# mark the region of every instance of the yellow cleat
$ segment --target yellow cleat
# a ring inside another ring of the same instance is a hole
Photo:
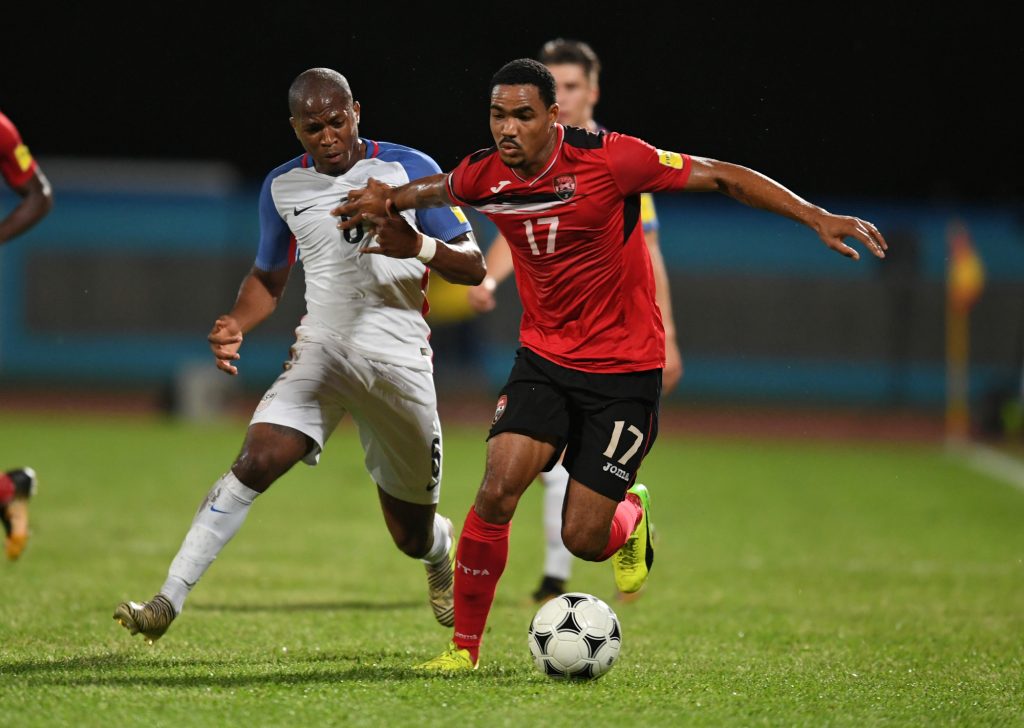
[[[443,673],[450,673],[477,670],[479,663],[472,660],[469,650],[457,647],[454,642],[450,642],[448,648],[440,655],[424,663],[417,665],[414,669],[425,671]]]
[[[641,484],[636,484],[627,491],[639,498],[642,506],[642,519],[633,533],[625,543],[612,557],[613,570],[617,589],[624,594],[632,594],[639,591],[644,585],[649,575],[654,556],[651,540],[652,527],[650,523],[650,497],[647,487]]]

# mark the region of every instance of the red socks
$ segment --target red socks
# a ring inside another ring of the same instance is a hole
[[[627,493],[626,498],[618,504],[611,525],[609,539],[604,551],[597,561],[604,561],[611,557],[628,539],[639,524],[643,514],[641,502],[637,496],[631,493]]]
[[[454,585],[455,615],[454,642],[457,646],[468,650],[474,662],[478,660],[480,646],[485,625],[495,594],[498,582],[507,562],[510,524],[495,525],[482,520],[471,507],[464,524],[457,548]]]
[[[499,581],[507,562],[510,524],[497,525],[486,522],[471,508],[466,518],[457,547],[454,586],[455,612],[455,626],[453,640],[457,647],[468,650],[474,662],[478,660],[482,636]],[[599,560],[606,560],[620,548],[633,533],[643,515],[640,499],[628,493],[626,499],[618,504],[611,525],[608,545]]]
[[[12,479],[7,475],[3,473],[0,473],[0,505],[6,505],[15,496],[15,485]]]

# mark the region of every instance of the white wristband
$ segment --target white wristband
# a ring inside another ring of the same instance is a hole
[[[439,241],[432,237],[420,233],[420,249],[415,257],[420,261],[424,263],[429,263],[435,255]]]

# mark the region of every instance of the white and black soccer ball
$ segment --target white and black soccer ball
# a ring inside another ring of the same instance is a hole
[[[593,679],[605,674],[618,659],[621,643],[621,630],[617,616],[605,602],[591,595],[583,593],[567,593],[550,600],[540,607],[529,628],[528,642],[535,664],[542,673],[555,678]]]

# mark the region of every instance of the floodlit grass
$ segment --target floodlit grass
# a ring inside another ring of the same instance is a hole
[[[613,602],[610,564],[578,564],[570,588],[596,594],[616,607],[625,633],[621,660],[607,676],[590,684],[558,683],[534,672],[525,633],[534,610],[526,598],[540,575],[542,548],[539,492],[527,493],[514,524],[510,560],[493,610],[479,672],[456,678],[425,678],[408,667],[441,651],[450,634],[431,620],[421,565],[401,555],[389,542],[353,428],[342,425],[317,468],[299,466],[257,501],[246,525],[209,571],[167,636],[151,648],[112,621],[113,607],[124,598],[149,599],[160,584],[200,499],[238,451],[245,424],[235,420],[199,428],[139,417],[18,417],[0,418],[0,468],[30,464],[40,473],[40,493],[33,505],[33,538],[21,562],[0,565],[0,707],[8,725],[488,725],[926,725],[1007,725],[1024,723],[1024,493],[969,471],[935,447],[678,438],[663,432],[641,475],[651,487],[659,544],[651,582],[640,600],[626,605]],[[460,525],[483,469],[483,429],[446,429],[442,510]]]

